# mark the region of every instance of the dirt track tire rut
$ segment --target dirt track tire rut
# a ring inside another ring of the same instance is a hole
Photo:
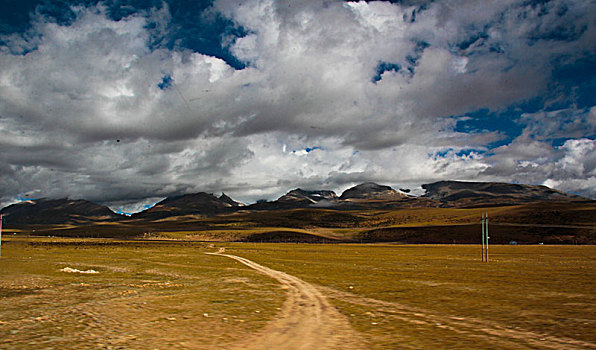
[[[275,279],[286,288],[287,298],[277,318],[256,334],[249,336],[247,340],[232,345],[232,349],[366,349],[367,347],[362,339],[351,327],[347,319],[333,307],[322,293],[312,285],[298,278],[280,271],[271,269],[244,258],[233,255],[218,253],[206,253],[211,255],[227,257],[235,260],[255,270]]]

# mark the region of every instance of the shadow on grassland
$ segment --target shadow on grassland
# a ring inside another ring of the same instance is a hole
[[[281,230],[277,231],[273,231],[253,234],[241,240],[241,241],[246,242],[260,242],[283,243],[338,243],[339,241],[315,235],[305,233],[290,231],[286,231]]]
[[[414,244],[476,244],[480,242],[481,230],[481,224],[470,224],[466,225],[425,226],[411,227],[393,227],[374,229],[359,233],[353,238],[357,241],[365,243],[382,242],[396,242]],[[575,227],[571,228],[527,226],[505,225],[496,224],[490,226],[490,238],[492,244],[508,244],[513,241],[520,244],[596,244],[596,231],[593,227],[579,228]]]

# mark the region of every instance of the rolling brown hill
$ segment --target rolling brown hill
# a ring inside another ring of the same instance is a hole
[[[419,197],[403,194],[387,186],[367,183],[348,189],[339,197],[332,191],[295,189],[274,201],[244,206],[223,193],[220,198],[204,192],[166,198],[151,209],[126,217],[115,214],[107,208],[87,201],[47,200],[23,202],[3,209],[6,227],[15,229],[19,232],[61,236],[110,237],[142,237],[176,239],[241,241],[364,242],[441,243],[477,243],[481,212],[488,211],[495,234],[493,243],[506,243],[510,240],[528,243],[596,244],[596,201],[539,186],[496,183],[478,183],[443,181],[424,185],[426,195]]]
[[[353,187],[348,189],[344,191],[340,197],[341,200],[398,200],[408,196],[395,190],[389,186],[381,185],[374,183],[368,182]]]
[[[260,202],[248,206],[244,209],[251,210],[277,210],[301,208],[312,207],[322,207],[335,204],[338,198],[334,191],[326,190],[305,190],[298,188],[288,192],[274,201]]]
[[[141,212],[132,215],[133,219],[156,220],[171,217],[190,215],[197,215],[210,216],[234,211],[237,208],[241,208],[240,204],[223,193],[219,198],[213,195],[203,192],[183,195],[181,196],[169,197],[161,201],[151,208]]]
[[[19,225],[16,232],[31,233],[34,229],[36,235],[45,235],[75,237],[106,237],[220,241],[283,242],[395,242],[413,244],[423,243],[470,244],[479,244],[481,212],[489,212],[492,244],[506,244],[512,240],[522,244],[596,244],[596,203],[559,202],[555,203],[542,202],[523,205],[480,208],[402,208],[382,210],[342,210],[311,208],[276,210],[242,211],[214,216],[182,216],[160,220],[143,220],[133,219],[111,222],[101,222],[73,225]]]
[[[589,199],[580,196],[568,194],[542,185],[532,185],[486,182],[439,181],[434,183],[421,185],[426,191],[423,197],[439,201],[443,207],[472,207],[514,205],[545,201],[551,202],[560,201],[566,202],[571,201],[585,201]]]
[[[6,224],[19,224],[23,225],[30,224],[82,224],[91,222],[116,221],[123,217],[115,213],[107,207],[91,202],[83,200],[55,199],[57,200],[40,199],[38,200],[30,200],[10,205],[0,210],[4,218]]]

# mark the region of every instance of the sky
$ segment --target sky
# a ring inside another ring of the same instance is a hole
[[[0,3],[0,206],[31,198],[84,198],[126,213],[137,212],[168,196],[203,191],[218,194],[222,192],[245,203],[276,198],[294,188],[334,190],[338,193],[356,184],[371,181],[422,194],[421,184],[442,180],[493,181],[543,185],[596,199],[596,0],[514,0],[292,1],[74,0],[5,0]]]

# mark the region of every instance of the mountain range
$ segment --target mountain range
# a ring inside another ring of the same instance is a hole
[[[407,194],[405,190],[395,190],[391,187],[368,182],[347,189],[339,197],[335,192],[328,190],[306,190],[298,188],[290,191],[276,200],[246,205],[236,201],[224,194],[218,197],[208,193],[202,192],[166,198],[151,208],[128,217],[114,213],[109,208],[86,200],[52,199],[29,200],[11,205],[1,210],[7,224],[77,224],[131,220],[154,221],[177,217],[207,217],[238,212],[265,211],[305,208],[322,208],[338,210],[358,210],[408,208],[465,208],[516,205],[540,202],[593,202],[589,199],[565,193],[543,186],[487,182],[441,181],[421,186],[427,193],[418,197]]]
[[[78,224],[93,222],[117,221],[123,217],[115,213],[107,207],[89,201],[83,200],[55,199],[56,200],[44,199],[38,200],[28,200],[5,207],[0,212],[4,217],[5,223],[14,224],[63,224],[65,223]]]
[[[228,196],[223,194],[219,197],[203,192],[183,195],[181,196],[169,197],[157,203],[156,205],[149,209],[132,215],[132,217],[137,219],[154,220],[162,219],[174,216],[197,215],[210,216],[223,213],[231,212],[243,206],[241,203],[235,201]]]
[[[440,181],[434,183],[421,185],[426,191],[423,197],[439,201],[443,207],[462,207],[462,208],[495,206],[514,205],[545,201],[578,201],[587,200],[587,198],[562,192],[542,185],[532,185],[489,182]]]

